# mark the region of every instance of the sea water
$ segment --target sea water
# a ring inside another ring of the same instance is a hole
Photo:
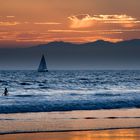
[[[4,88],[7,88],[9,92],[9,96],[0,96],[0,113],[15,113],[38,112],[47,112],[60,111],[83,110],[92,110],[111,109],[134,108],[140,108],[140,71],[133,71],[129,70],[117,71],[105,71],[51,71],[44,73],[40,73],[36,71],[0,71],[0,94],[4,93]]]

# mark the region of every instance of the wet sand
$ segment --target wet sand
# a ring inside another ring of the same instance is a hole
[[[140,138],[140,129],[116,129],[112,130],[108,130],[92,131],[80,131],[62,132],[55,132],[49,133],[51,132],[43,133],[30,133],[14,134],[0,135],[0,140],[139,140]]]
[[[117,109],[115,110],[104,110],[82,111],[59,112],[50,112],[34,113],[12,114],[0,114],[0,140],[101,140],[99,139],[106,140],[136,140],[140,139],[140,109]]]
[[[51,112],[33,113],[13,114],[0,114],[0,134],[8,133],[23,132],[42,132],[57,131],[86,130],[95,130],[117,128],[136,128],[140,127],[140,109],[123,109],[121,110],[118,109],[114,110],[103,110],[83,111],[79,111],[59,112]]]

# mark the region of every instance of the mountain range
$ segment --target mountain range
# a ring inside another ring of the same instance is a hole
[[[42,44],[35,46],[27,48],[0,48],[0,69],[32,69],[36,70],[39,64],[40,59],[42,54],[44,54],[46,58],[48,69],[53,70],[66,70],[64,69],[73,70],[84,70],[111,69],[140,69],[140,39],[135,39],[131,40],[123,41],[115,43],[114,43],[106,41],[100,40],[93,42],[85,43],[81,44],[77,44],[66,42],[51,42],[46,44]]]

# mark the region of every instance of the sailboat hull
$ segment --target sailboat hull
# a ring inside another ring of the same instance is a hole
[[[38,72],[48,72],[48,70],[38,70]]]

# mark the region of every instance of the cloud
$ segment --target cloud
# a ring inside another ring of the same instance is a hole
[[[48,32],[53,33],[62,33],[60,34],[64,33],[66,34],[77,33],[90,34],[119,34],[123,32],[120,30],[116,31],[118,30],[48,30]]]
[[[135,18],[131,17],[133,16],[124,15],[126,14],[122,15],[97,15],[91,16],[87,14],[79,14],[81,15],[76,15],[68,17],[68,20],[69,18],[71,22],[71,26],[69,27],[74,28],[84,28],[91,27],[98,24],[100,25],[101,24],[118,24],[124,27],[132,27],[139,23],[140,23],[140,21]]]
[[[15,16],[5,16],[8,18],[15,18]]]
[[[42,25],[58,25],[62,23],[54,22],[36,22],[33,24]]]
[[[86,36],[88,37],[83,37],[79,38],[83,41],[81,42],[91,42],[96,41],[101,39],[107,41],[114,42],[118,42],[124,40],[120,38],[107,37],[99,36],[90,37],[92,36]]]
[[[9,16],[0,16],[0,18],[15,18],[15,16],[11,15],[7,15]]]
[[[14,26],[20,24],[19,22],[0,22],[0,26]]]
[[[48,32],[61,33],[89,33],[93,31],[78,30],[65,30],[61,29],[63,30],[59,29],[61,30],[48,30]]]
[[[71,28],[83,28],[90,27],[94,24],[90,16],[86,14],[81,14],[83,15],[77,15],[68,17],[71,21]]]

